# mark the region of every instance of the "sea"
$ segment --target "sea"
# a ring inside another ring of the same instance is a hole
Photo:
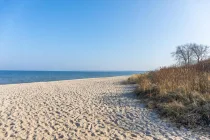
[[[25,83],[40,82],[54,81],[67,80],[79,79],[90,78],[108,77],[119,76],[126,76],[134,74],[143,73],[145,72],[143,71],[16,71],[4,70],[0,70],[0,85],[11,84]]]

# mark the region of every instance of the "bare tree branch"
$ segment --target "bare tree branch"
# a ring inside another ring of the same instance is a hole
[[[188,65],[192,64],[197,61],[198,62],[199,62],[207,58],[208,51],[209,47],[204,45],[198,45],[194,43],[190,43],[190,44],[181,45],[176,47],[176,51],[171,53],[174,58],[176,59],[178,63],[182,65],[185,64],[183,65]]]
[[[196,62],[199,62],[203,60],[207,57],[209,47],[204,45],[202,45],[192,44],[191,49],[193,51],[195,59],[198,61]]]

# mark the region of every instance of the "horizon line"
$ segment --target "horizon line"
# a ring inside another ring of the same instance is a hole
[[[42,72],[46,71],[47,73],[47,71],[52,72],[141,72],[152,71],[150,70],[8,70],[0,69],[0,71],[33,71]]]

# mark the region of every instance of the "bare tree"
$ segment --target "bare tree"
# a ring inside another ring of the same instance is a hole
[[[187,44],[178,46],[176,47],[176,51],[172,53],[172,56],[177,60],[179,64],[184,65],[182,64],[187,65],[188,65],[192,64],[197,61],[198,62],[199,62],[205,59],[206,58],[207,58],[208,51],[209,47],[205,45],[198,45],[194,43],[190,43],[192,44]]]
[[[187,59],[187,64],[189,65],[193,63],[193,51],[191,49],[191,44],[185,44],[187,45],[183,45],[185,46],[184,49],[186,53]]]
[[[175,57],[175,58],[178,62],[180,64],[184,64],[182,63],[187,64],[187,58],[185,53],[183,49],[182,50],[182,46],[177,46],[177,47],[175,52],[172,52],[172,56]]]
[[[192,50],[190,48],[190,44],[184,44],[186,45],[177,46],[176,51],[172,53],[172,56],[175,57],[175,58],[178,62],[180,64],[188,65],[192,63],[192,59],[193,55]]]
[[[198,62],[202,61],[203,60],[207,57],[209,47],[205,45],[198,45],[194,43],[195,44],[191,44],[191,49],[195,58],[197,61]]]

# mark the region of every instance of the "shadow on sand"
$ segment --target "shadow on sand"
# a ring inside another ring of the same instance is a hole
[[[102,96],[104,104],[111,108],[115,108],[115,110],[110,112],[110,115],[114,117],[110,119],[113,122],[119,127],[125,130],[134,132],[135,133],[143,133],[147,135],[154,135],[152,136],[159,135],[172,134],[176,136],[177,135],[187,135],[190,137],[194,132],[200,135],[198,131],[196,130],[190,130],[182,127],[181,129],[176,127],[176,125],[167,120],[160,118],[155,110],[151,110],[146,108],[146,107],[133,91],[134,91],[137,85],[132,85],[124,84],[124,91],[123,93],[115,94],[110,93],[110,94],[106,96]],[[206,132],[204,129],[202,132],[203,135],[209,136],[209,132]],[[118,86],[122,86],[122,83],[115,83],[117,87]]]

